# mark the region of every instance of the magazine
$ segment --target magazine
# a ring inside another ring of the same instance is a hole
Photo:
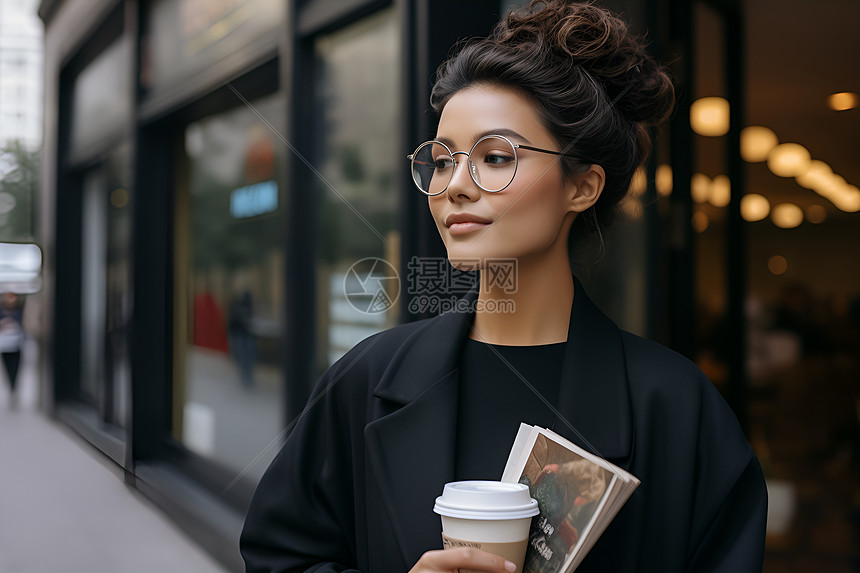
[[[533,498],[538,501],[540,512],[532,521],[523,573],[569,573],[577,567],[602,533],[639,484],[639,480],[631,474],[601,458],[590,453],[548,429],[521,424],[503,474],[502,481],[527,484]]]

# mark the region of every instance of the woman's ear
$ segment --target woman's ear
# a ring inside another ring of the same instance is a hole
[[[592,164],[587,171],[574,177],[568,185],[570,211],[580,213],[585,211],[597,202],[601,194],[605,184],[605,171],[600,165]]]

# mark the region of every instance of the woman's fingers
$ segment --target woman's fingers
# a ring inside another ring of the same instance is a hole
[[[512,573],[517,568],[515,564],[500,557],[487,552],[472,548],[457,548],[444,550],[429,551],[423,554],[421,558],[412,569],[410,573],[428,572],[448,572],[460,569],[470,569],[492,573]]]

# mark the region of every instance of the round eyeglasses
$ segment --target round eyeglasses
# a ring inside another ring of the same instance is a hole
[[[455,155],[465,155],[469,173],[475,184],[486,192],[499,192],[508,187],[514,178],[518,166],[517,150],[521,149],[561,156],[580,158],[566,153],[553,151],[511,142],[507,137],[500,135],[487,135],[479,138],[468,153],[462,151],[454,152],[443,142],[435,140],[428,141],[420,145],[415,152],[407,157],[411,162],[411,172],[414,183],[422,193],[431,196],[438,195],[446,191],[453,177],[454,169],[458,164]]]

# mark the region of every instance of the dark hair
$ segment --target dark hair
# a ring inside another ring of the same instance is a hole
[[[668,117],[674,102],[674,89],[668,74],[647,52],[644,41],[630,33],[625,23],[606,9],[587,3],[572,3],[561,0],[533,0],[523,12],[513,12],[496,26],[490,36],[466,43],[438,69],[431,95],[431,105],[439,114],[455,92],[474,85],[491,84],[513,89],[534,103],[545,126],[560,148],[602,166],[606,173],[605,187],[592,213],[594,225],[609,223],[628,190],[633,173],[649,154],[651,145],[648,127],[660,123]],[[588,166],[574,159],[563,158],[561,163],[565,178],[584,171]]]

